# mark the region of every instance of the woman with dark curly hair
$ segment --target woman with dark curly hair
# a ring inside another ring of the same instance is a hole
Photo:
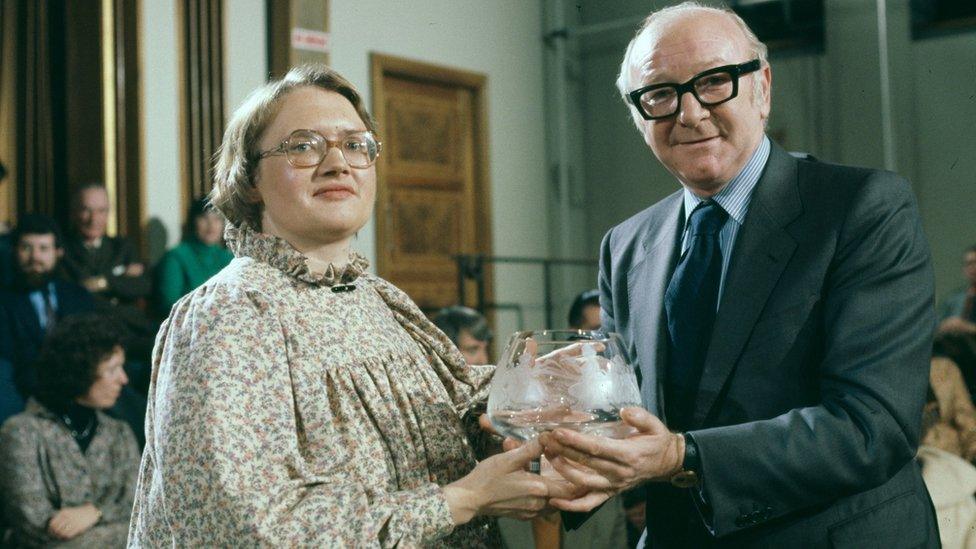
[[[8,419],[0,430],[0,489],[9,530],[4,537],[11,547],[121,547],[125,545],[139,461],[139,452],[135,437],[127,424],[101,412],[113,406],[128,379],[123,369],[124,359],[121,330],[109,319],[93,314],[70,317],[58,323],[43,345],[37,362],[38,392],[28,403],[25,411]]]

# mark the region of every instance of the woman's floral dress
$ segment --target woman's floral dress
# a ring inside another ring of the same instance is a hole
[[[417,546],[462,547],[499,546],[494,522],[481,518],[455,529],[441,487],[468,473],[476,463],[474,447],[481,444],[474,405],[483,400],[492,366],[466,366],[458,352],[404,293],[380,278],[365,273],[366,260],[355,255],[346,267],[315,274],[304,256],[282,239],[245,228],[227,227],[227,241],[237,258],[216,276],[177,303],[157,336],[147,415],[147,436],[129,534],[130,546],[162,547],[234,546],[407,547]]]

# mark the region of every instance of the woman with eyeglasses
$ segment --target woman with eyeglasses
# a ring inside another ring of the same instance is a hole
[[[119,327],[109,319],[96,314],[86,314],[62,319],[49,333],[35,364],[38,386],[25,411],[8,419],[0,430],[0,490],[7,533],[0,536],[0,547],[125,547],[140,458],[137,442],[128,424],[102,413],[114,405],[128,379],[123,369],[125,359]]]
[[[501,543],[489,515],[534,516],[549,498],[566,491],[568,484],[523,471],[524,466],[542,453],[537,442],[476,462],[480,438],[474,406],[484,399],[491,366],[471,366],[401,290],[367,272],[367,261],[349,246],[372,212],[376,190],[375,162],[381,150],[374,123],[353,85],[326,67],[299,67],[256,90],[237,110],[228,125],[216,165],[212,204],[227,218],[226,241],[236,257],[224,270],[175,304],[160,332],[154,354],[145,450],[128,542],[135,546],[395,546],[490,547]]]

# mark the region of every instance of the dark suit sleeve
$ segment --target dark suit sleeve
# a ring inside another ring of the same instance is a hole
[[[607,332],[612,332],[616,331],[616,327],[611,289],[611,244],[612,228],[604,237],[601,243],[600,252],[600,261],[598,279],[598,288],[600,292],[601,320],[602,329]]]
[[[127,299],[135,299],[143,297],[147,297],[151,294],[152,286],[149,269],[145,269],[142,275],[136,276],[107,274],[106,279],[112,294]],[[139,263],[140,261],[130,243],[123,239],[119,239],[114,242],[117,247],[115,251],[116,258],[112,264],[128,266],[133,263]]]
[[[894,476],[916,453],[929,370],[928,362],[935,320],[933,302],[934,284],[929,252],[908,182],[889,173],[873,172],[848,208],[822,288],[822,336],[809,352],[822,356],[819,365],[821,403],[812,406],[794,409],[776,418],[692,432],[700,451],[704,481],[704,495],[712,509],[704,519],[715,535],[723,536],[746,527],[741,514],[758,509],[761,519],[754,525],[878,486]]]

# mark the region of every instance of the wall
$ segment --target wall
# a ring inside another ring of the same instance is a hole
[[[787,149],[811,152],[822,160],[891,169],[911,178],[920,207],[923,223],[932,248],[939,297],[961,283],[960,262],[962,248],[976,241],[972,204],[976,203],[976,123],[976,30],[938,38],[911,40],[907,0],[886,1],[884,34],[880,33],[876,0],[825,0],[825,48],[822,53],[788,54],[773,52],[770,59],[773,76],[773,98],[769,129]],[[581,48],[583,80],[587,83],[585,93],[586,185],[591,209],[591,245],[598,245],[599,233],[679,187],[676,181],[662,169],[641,141],[613,87],[621,56],[639,21],[651,8],[646,1],[619,2],[609,14],[597,0],[581,0],[581,25],[628,23],[587,37]],[[885,42],[889,50],[891,157],[887,159],[881,136],[884,130],[879,42]],[[655,7],[677,2],[657,1]]]
[[[181,211],[180,178],[179,98],[179,46],[177,36],[177,9],[175,0],[155,0],[141,3],[140,23],[142,82],[142,169],[146,200],[147,234],[151,261],[157,259],[166,248],[176,243],[180,236]]]

